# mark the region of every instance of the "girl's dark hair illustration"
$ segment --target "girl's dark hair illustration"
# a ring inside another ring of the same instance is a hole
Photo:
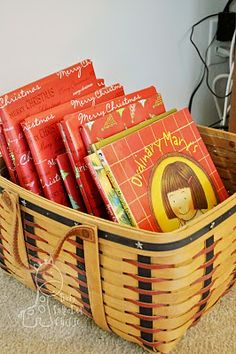
[[[190,188],[194,207],[196,210],[207,209],[208,207],[206,196],[202,186],[197,176],[191,167],[185,163],[180,161],[176,161],[167,165],[163,172],[161,189],[163,204],[167,215],[169,219],[177,218],[173,211],[170,205],[168,198],[168,193],[184,188]]]

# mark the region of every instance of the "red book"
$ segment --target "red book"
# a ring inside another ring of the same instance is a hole
[[[48,110],[26,118],[21,124],[30,149],[43,190],[44,195],[48,198],[60,204],[65,200],[64,195],[64,187],[61,178],[58,178],[58,170],[55,161],[56,157],[65,152],[65,147],[57,123],[61,121],[66,114],[78,111],[79,107],[88,107],[107,98],[115,97],[124,94],[123,88],[120,84],[116,84],[107,88],[105,87],[98,90],[83,97],[77,98],[58,106],[51,108]],[[55,191],[51,194],[51,188]]]
[[[131,219],[134,226],[147,230],[168,232],[187,224],[207,211],[228,197],[227,192],[208,152],[202,140],[198,130],[188,110],[182,109],[142,129],[100,149],[97,153],[112,184],[119,196],[124,208]]]
[[[0,151],[2,155],[4,161],[8,170],[9,176],[11,181],[17,184],[18,184],[18,180],[14,164],[13,163],[11,155],[10,157],[10,152],[7,143],[4,133],[2,123],[0,123]]]
[[[85,60],[80,63],[74,65],[13,91],[0,97],[0,114],[4,128],[8,145],[14,156],[17,174],[19,179],[20,185],[38,194],[41,194],[41,188],[31,156],[21,128],[20,122],[28,116],[65,102],[72,98],[75,91],[82,90],[84,80],[95,81],[95,76],[93,66],[91,60]]]
[[[83,189],[81,183],[80,175],[79,170],[77,167],[70,149],[69,143],[70,136],[66,136],[66,130],[65,123],[66,122],[62,121],[58,123],[58,128],[64,144],[70,163],[72,169],[78,186],[79,186],[81,193],[83,196],[83,200],[86,206],[86,209],[89,214],[93,214],[94,212],[91,208],[90,205],[89,197],[88,197],[87,193],[83,193]],[[100,201],[101,203],[101,199],[98,195],[98,199],[96,196],[97,190],[95,189],[94,196],[95,194],[96,206],[98,203],[98,207],[93,209],[95,210],[95,211],[95,215],[99,216],[101,210]],[[91,180],[90,186],[91,184],[91,190],[93,190],[94,188],[94,184]],[[90,175],[89,178],[90,180]]]
[[[94,121],[91,121],[81,126],[81,134],[88,153],[91,153],[90,147],[92,144],[103,139],[120,132],[133,126],[138,124],[147,119],[165,112],[165,107],[161,95],[158,93],[153,96],[136,102],[129,105],[123,109],[118,110],[108,114]]]
[[[68,157],[75,176],[77,179],[76,172],[76,165],[71,152],[70,149],[70,147],[68,143],[68,139],[65,133],[65,128],[64,124],[65,122],[63,120],[58,123],[58,127],[63,143],[65,147],[66,152]]]
[[[60,173],[62,179],[69,198],[72,208],[80,211],[85,212],[86,210],[82,197],[80,193],[79,188],[76,182],[75,176],[70,163],[67,153],[65,153],[58,156],[57,156],[56,160]]]
[[[84,159],[87,153],[85,146],[80,133],[80,127],[89,121],[98,119],[105,116],[107,114],[119,109],[122,109],[130,104],[138,101],[139,100],[154,96],[157,92],[154,86],[149,87],[121,97],[116,98],[75,114],[69,115],[64,117],[64,129],[73,158],[77,168],[77,173],[79,176],[81,192],[88,210],[94,210],[96,207],[96,200],[98,193],[97,189],[86,165]],[[99,207],[97,207],[98,211]]]
[[[85,146],[81,137],[80,130],[81,126],[88,122],[96,120],[107,115],[107,114],[123,108],[130,104],[146,98],[151,97],[157,94],[157,92],[154,86],[149,87],[124,96],[112,99],[111,100],[81,111],[81,112],[68,115],[64,117],[66,131],[66,135],[70,136],[70,140],[69,142],[71,151],[73,156],[76,163],[81,153],[83,159],[86,151]]]
[[[82,196],[83,196],[88,210],[95,210],[96,206],[96,200],[100,200],[98,196],[98,192],[84,159],[87,153],[80,131],[81,126],[90,121],[99,119],[107,114],[119,109],[122,109],[130,104],[146,98],[151,97],[157,94],[157,92],[154,86],[149,87],[109,101],[75,114],[69,115],[64,117],[64,130],[68,139],[68,143],[75,163],[79,180]],[[100,207],[96,209],[100,210]]]

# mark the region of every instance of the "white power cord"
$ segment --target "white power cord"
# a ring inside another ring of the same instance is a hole
[[[229,53],[229,73],[221,74],[217,75],[214,79],[212,83],[214,92],[216,89],[216,85],[218,81],[223,79],[227,79],[227,81],[225,91],[225,96],[226,96],[224,100],[223,111],[222,111],[220,107],[218,98],[215,96],[213,96],[215,103],[217,113],[221,122],[222,126],[225,126],[228,113],[230,110],[230,95],[229,95],[232,89],[233,80],[232,80],[234,69],[234,59],[235,45],[236,31],[234,31],[234,32],[231,43]]]
[[[223,79],[227,80],[229,76],[230,75],[226,73],[224,74],[220,74],[215,77],[212,84],[212,88],[216,93],[216,85],[218,82],[219,81]],[[218,116],[220,121],[222,121],[222,119],[223,113],[219,103],[219,100],[214,94],[213,97],[215,104]]]
[[[225,98],[223,111],[222,120],[222,125],[225,126],[226,124],[227,115],[231,108],[230,101],[230,96],[226,96]],[[227,95],[231,92],[233,84],[233,80],[232,80],[234,69],[234,62],[231,67],[230,73],[229,73],[227,82],[226,87],[226,89],[225,94]]]

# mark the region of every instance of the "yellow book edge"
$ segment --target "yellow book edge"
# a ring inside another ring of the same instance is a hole
[[[97,153],[90,154],[85,159],[86,162],[97,186],[103,200],[106,206],[108,213],[114,222],[117,222],[121,224],[128,225],[132,225],[124,209],[119,197],[113,187],[111,183],[101,162]]]
[[[109,179],[112,186],[117,195],[118,196],[123,208],[127,215],[129,220],[130,220],[131,225],[137,228],[138,228],[138,225],[124,197],[123,193],[122,193],[116,180],[106,160],[104,155],[101,150],[99,150],[96,152],[98,156],[105,171],[108,178]]]
[[[91,145],[91,152],[95,152],[105,146],[115,141],[124,137],[141,129],[155,122],[156,121],[166,117],[176,112],[178,110],[176,109],[173,109],[161,114],[148,119],[136,125],[122,131],[118,133],[103,139]]]

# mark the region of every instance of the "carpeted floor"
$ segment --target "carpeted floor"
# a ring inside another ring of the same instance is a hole
[[[52,298],[48,299],[48,304],[44,304],[35,311],[33,305],[37,302],[36,294],[0,270],[0,306],[1,310],[0,325],[0,354],[40,354],[76,354],[94,354],[141,354],[148,353],[136,345],[125,341],[113,334],[106,333],[98,328],[91,320],[80,314],[71,313],[71,311]],[[175,349],[171,354],[236,354],[236,289],[234,288],[218,303],[210,313],[203,317],[201,321],[194,327],[190,329]]]

